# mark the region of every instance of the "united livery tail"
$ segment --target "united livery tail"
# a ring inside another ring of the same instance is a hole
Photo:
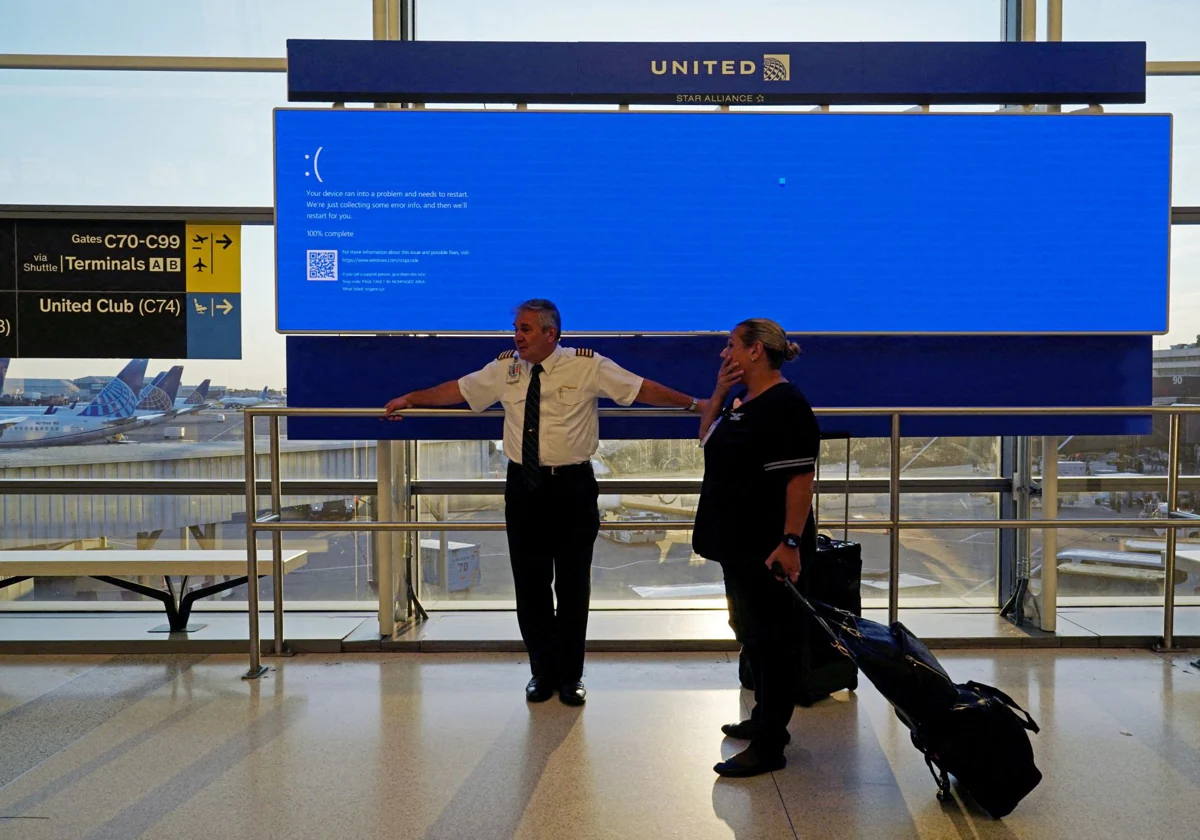
[[[138,401],[138,395],[142,390],[145,371],[148,363],[148,359],[134,359],[112,380],[104,388],[83,410],[79,412],[79,416],[112,418],[125,418],[133,415]]]
[[[136,407],[138,409],[149,408],[144,403],[157,388],[159,384],[166,375],[166,372],[159,372],[150,383],[145,385],[141,390],[138,396],[138,403]]]
[[[153,381],[142,389],[136,406],[136,410],[157,411],[168,411],[173,408],[180,384],[183,366],[173,366],[168,372],[158,374]]]
[[[200,405],[206,402],[210,384],[210,379],[205,379],[200,384],[189,396],[185,401],[185,405]]]
[[[269,401],[269,386],[265,386],[261,392],[258,396],[258,399],[263,402]]]

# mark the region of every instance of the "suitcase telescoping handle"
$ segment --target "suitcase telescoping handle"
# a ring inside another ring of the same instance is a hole
[[[843,542],[848,542],[849,501],[850,493],[850,471],[851,437],[849,431],[829,431],[821,430],[820,439],[822,443],[829,440],[845,440],[846,445],[845,460],[845,480],[843,497],[844,501],[843,520]],[[816,514],[817,523],[819,528],[819,506],[820,498],[818,493],[816,499],[817,503]],[[818,473],[815,477],[815,481],[819,481],[819,468]]]

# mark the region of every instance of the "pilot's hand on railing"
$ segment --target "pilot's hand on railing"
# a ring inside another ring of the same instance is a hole
[[[410,402],[408,394],[394,398],[386,404],[384,411],[384,416],[380,419],[385,419],[391,421],[399,421],[404,418],[394,412],[414,407]]]

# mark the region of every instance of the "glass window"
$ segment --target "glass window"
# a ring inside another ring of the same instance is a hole
[[[1167,349],[1176,344],[1195,344],[1200,337],[1200,226],[1184,225],[1173,225],[1171,231],[1171,250],[1170,331],[1167,335],[1155,338],[1155,349]],[[1200,347],[1195,352],[1200,355]],[[1200,363],[1196,370],[1200,373]]]
[[[1200,18],[1193,0],[1099,0],[1063,0],[1063,39],[1073,41],[1146,41],[1148,60],[1200,60]],[[1045,38],[1045,10],[1047,3],[1040,8],[1039,37]]]
[[[285,74],[0,70],[0,110],[9,126],[20,126],[20,131],[8,131],[0,151],[0,204],[144,205],[157,206],[273,206],[272,107],[286,104]]]
[[[230,549],[245,549],[245,502],[242,496],[41,495],[33,497],[0,493],[0,550],[95,551],[111,550]],[[285,576],[285,603],[298,610],[332,601],[373,610],[376,603],[372,540],[370,533],[321,531],[320,522],[370,520],[374,517],[374,497],[325,495],[283,498],[283,522],[314,522],[314,531],[283,536],[283,549],[307,551],[306,565]],[[49,609],[69,603],[72,609],[95,601],[97,608],[124,609],[132,602],[155,604],[153,599],[85,577],[40,577],[0,591],[0,610],[28,608],[31,603]],[[225,603],[246,603],[246,587],[242,585],[198,602],[196,609],[213,608]],[[195,587],[221,582],[227,577],[191,578]],[[271,579],[260,581],[260,598],[271,600]],[[258,548],[269,557],[270,535],[261,535]],[[161,577],[147,576],[136,580],[161,589]]]
[[[1105,105],[1105,110],[1111,112],[1128,112],[1169,113],[1173,115],[1172,204],[1176,206],[1200,205],[1200,77],[1147,77],[1147,102],[1143,105]]]
[[[287,38],[372,38],[371,0],[255,0],[249,3],[238,0],[187,0],[183,2],[162,2],[158,0],[36,0],[0,0],[0,17],[5,21],[0,31],[0,52],[7,53],[263,57],[285,56]]]
[[[1060,529],[1056,557],[1058,606],[1163,606],[1165,573],[1162,553],[1165,549],[1165,530],[1155,526],[1153,509],[1149,504],[1143,510],[1141,493],[1105,493],[1062,494],[1059,515],[1063,518],[1128,518],[1137,523],[1135,527],[1108,530]],[[1200,582],[1200,527],[1181,530],[1178,535],[1175,593],[1178,606],[1200,604],[1197,587]],[[1040,593],[1044,566],[1042,530],[1032,530],[1030,590]]]
[[[994,0],[911,0],[902,4],[887,0],[847,0],[834,4],[819,0],[754,0],[735,5],[719,0],[660,0],[651,4],[634,0],[615,0],[605,3],[564,3],[553,0],[497,0],[483,4],[474,0],[426,0],[419,5],[416,34],[420,40],[647,41],[879,41],[998,40],[1001,32],[1000,4]]]

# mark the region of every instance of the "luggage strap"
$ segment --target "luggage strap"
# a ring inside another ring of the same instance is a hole
[[[969,688],[999,701],[1021,713],[1025,719],[1019,721],[1024,728],[1035,733],[1041,731],[1029,713],[1018,704],[1008,695],[1001,690],[990,685],[978,683],[974,681],[968,681],[965,685]]]
[[[845,646],[842,633],[852,633],[857,635],[857,631],[850,628],[840,621],[835,621],[832,625],[821,612],[833,613],[843,619],[848,618],[852,620],[856,618],[853,614],[818,601],[810,601],[795,585],[790,579],[785,577],[781,580],[791,591],[793,595],[809,612],[830,637],[834,648],[857,666],[857,663],[851,651]]]

